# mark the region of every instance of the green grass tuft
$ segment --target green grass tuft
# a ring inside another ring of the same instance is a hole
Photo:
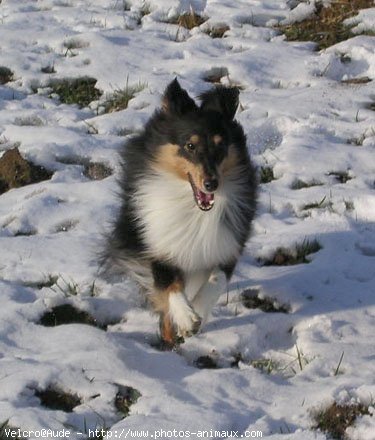
[[[136,95],[147,87],[147,83],[138,82],[138,83],[133,85],[129,85],[127,78],[126,85],[123,89],[118,89],[114,90],[113,94],[107,96],[105,102],[100,106],[104,108],[104,113],[110,113],[119,111],[123,110],[127,108],[130,100],[134,98]]]
[[[14,121],[14,125],[21,126],[34,126],[36,127],[45,125],[44,121],[38,116],[36,115],[33,115],[29,116],[20,116],[16,117]]]
[[[308,188],[316,186],[321,186],[324,184],[314,179],[308,182],[298,178],[294,180],[291,185],[291,189],[296,190],[305,189],[303,188]]]
[[[348,211],[353,211],[355,208],[354,202],[351,200],[344,200],[345,208]]]
[[[234,360],[230,366],[237,368],[240,361],[255,368],[266,374],[280,374],[286,377],[291,377],[297,375],[299,371],[302,371],[314,358],[307,357],[296,344],[296,354],[288,353],[283,353],[290,358],[282,361],[269,358],[263,358],[247,360],[243,358],[242,353],[236,353]]]
[[[273,170],[271,167],[267,166],[262,166],[260,169],[260,183],[265,184],[265,183],[269,183],[275,179],[274,175]]]
[[[115,405],[116,409],[126,417],[129,415],[130,409],[133,404],[137,402],[137,400],[141,397],[141,393],[133,387],[121,385],[117,384],[118,391],[115,397]]]
[[[348,182],[348,181],[352,179],[348,171],[332,171],[328,173],[328,176],[334,176],[336,180],[340,183],[344,184]]]
[[[326,201],[326,196],[324,196],[321,201],[309,203],[302,206],[301,210],[319,209],[332,208],[333,204],[331,201]]]
[[[294,248],[289,249],[282,247],[277,248],[274,254],[270,258],[266,259],[260,259],[260,262],[265,266],[269,266],[273,265],[280,266],[301,264],[305,264],[311,261],[306,257],[313,253],[315,253],[322,249],[322,247],[316,239],[312,240],[305,239],[302,243],[296,244]]]
[[[141,6],[140,11],[139,11],[142,18],[147,15],[148,15],[152,12],[150,3],[143,1],[142,5]]]
[[[103,93],[95,87],[97,80],[91,77],[80,77],[82,78],[68,79],[54,79],[50,81],[48,85],[52,90],[52,92],[58,95],[61,102],[67,104],[76,104],[80,107],[86,107],[93,101],[97,100]]]
[[[66,49],[65,56],[68,56],[68,54],[71,56],[75,56],[78,54],[74,52],[74,49],[81,49],[89,46],[89,43],[84,41],[77,38],[71,38],[63,43],[64,48]]]
[[[316,3],[316,12],[312,17],[289,25],[282,25],[278,27],[285,35],[288,41],[312,41],[317,43],[318,49],[323,49],[355,36],[349,26],[344,25],[345,20],[356,15],[360,9],[369,8],[374,6],[373,0],[334,0],[327,6],[323,6],[323,2],[320,1]],[[371,36],[371,31],[363,33]]]
[[[258,359],[250,361],[250,365],[254,368],[255,368],[267,374],[270,374],[275,371],[279,371],[280,367],[279,363],[271,359],[266,358],[264,359]]]

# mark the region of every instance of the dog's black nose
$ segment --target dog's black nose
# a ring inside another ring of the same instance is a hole
[[[215,191],[218,187],[218,179],[214,177],[210,177],[212,178],[206,178],[203,183],[206,190],[210,192],[211,192]]]

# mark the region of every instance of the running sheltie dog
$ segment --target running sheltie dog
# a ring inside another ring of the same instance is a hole
[[[165,343],[173,345],[177,337],[186,337],[196,333],[221,294],[226,291],[226,284],[232,273],[248,237],[255,209],[256,184],[255,173],[248,154],[243,129],[234,117],[238,104],[238,88],[217,87],[201,95],[199,107],[175,79],[170,83],[165,91],[161,108],[155,112],[146,125],[143,132],[130,140],[125,146],[122,153],[123,174],[119,183],[122,199],[122,205],[108,243],[108,262],[110,267],[120,269],[136,280],[146,293],[153,310],[160,316],[160,332]]]

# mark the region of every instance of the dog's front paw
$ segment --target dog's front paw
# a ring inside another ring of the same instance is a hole
[[[188,303],[185,296],[180,292],[170,294],[169,301],[169,315],[172,322],[177,332],[177,336],[182,337],[188,337],[198,332],[201,324],[201,318],[199,317]]]
[[[191,308],[191,312],[182,317],[182,318],[179,322],[175,323],[178,337],[189,337],[195,334],[199,331],[201,324],[201,319]]]

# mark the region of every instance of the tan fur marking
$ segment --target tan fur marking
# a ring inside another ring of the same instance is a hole
[[[204,173],[201,165],[196,165],[192,163],[183,157],[178,154],[179,146],[174,144],[166,144],[160,147],[160,151],[157,157],[154,165],[156,169],[161,169],[165,171],[169,172],[175,175],[184,180],[189,181],[188,174],[191,175],[195,184],[198,188],[202,188],[202,183],[204,179]]]
[[[169,104],[167,99],[163,97],[161,105],[162,109],[165,113],[168,113],[169,111]]]
[[[199,135],[194,134],[194,136],[193,134],[190,138],[190,142],[194,144],[198,144],[200,142],[200,138]]]
[[[170,294],[182,292],[183,288],[183,282],[178,280],[174,282],[166,289],[164,290],[169,294]]]
[[[231,144],[229,147],[227,156],[224,159],[219,166],[219,173],[224,176],[230,174],[231,170],[237,166],[238,164],[238,156],[235,147]]]
[[[169,308],[169,295],[184,291],[183,290],[183,285],[182,281],[176,281],[163,290],[158,290],[153,293],[149,296],[152,306],[153,310],[157,313],[168,314]]]
[[[223,140],[222,136],[218,135],[214,135],[212,139],[215,145],[219,145]]]
[[[161,314],[167,314],[169,305],[168,301],[169,299],[169,295],[167,292],[163,291],[158,291],[149,295],[149,299],[151,303],[154,312]]]
[[[173,325],[169,317],[169,316],[165,314],[160,317],[160,327],[161,337],[164,342],[169,346],[173,346],[175,344],[176,340],[176,333],[174,329]]]

